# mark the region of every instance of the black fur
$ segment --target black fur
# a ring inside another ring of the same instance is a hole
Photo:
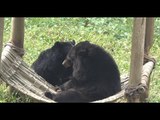
[[[110,54],[100,47],[94,44],[92,44],[87,41],[84,42],[81,42],[75,46],[71,49],[63,63],[63,65],[67,67],[72,66],[73,66],[73,68],[72,79],[60,86],[61,91],[57,93],[59,94],[54,95],[48,92],[45,93],[46,96],[58,102],[89,102],[102,99],[106,97],[112,96],[121,90],[120,78],[120,74],[117,66],[114,60]]]
[[[32,65],[31,67],[35,70],[36,73],[43,77],[46,81],[55,86],[56,85],[60,85],[67,81],[72,74],[72,67],[66,68],[62,65],[62,63],[70,49],[75,45],[75,41],[71,41],[73,42],[56,42],[52,48],[50,48],[42,52],[41,53],[38,58]]]

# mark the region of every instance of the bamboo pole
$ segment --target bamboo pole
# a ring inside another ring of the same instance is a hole
[[[0,19],[0,73],[1,71],[1,67],[2,69],[1,62],[1,57],[3,45],[3,37],[4,23],[4,18],[2,16]],[[2,82],[0,79],[0,84]]]
[[[3,37],[4,23],[4,18],[0,18],[0,71],[1,69],[1,56],[3,45]]]
[[[154,41],[153,41],[154,27],[154,18],[146,18],[146,28],[145,41],[144,51],[146,55],[148,55],[151,47],[152,47]]]
[[[22,57],[24,54],[23,46],[24,42],[24,17],[13,17],[12,20],[11,31],[11,35],[10,42],[15,46],[20,49],[17,50],[19,51],[15,51]],[[10,93],[14,92],[14,88],[10,87]]]
[[[24,38],[24,17],[14,17],[12,18],[11,35],[10,42],[14,45],[19,48],[22,48],[23,50]],[[23,55],[22,53],[21,58]]]
[[[145,39],[144,54],[145,55],[144,58],[144,64],[149,61],[153,61],[154,63],[153,67],[154,69],[155,61],[153,57],[152,59],[149,55],[150,49],[152,46],[154,42],[153,38],[154,32],[154,18],[150,17],[152,18],[146,18],[146,30]],[[148,88],[145,94],[145,97],[142,99],[146,99],[148,97],[149,93],[150,78],[149,76],[148,79],[142,79],[142,82],[146,84],[147,88]]]
[[[130,77],[129,84],[127,89],[132,92],[132,96],[129,97],[131,98],[127,98],[128,102],[139,102],[140,100],[140,98],[139,96],[133,94],[135,93],[133,89],[137,90],[136,89],[136,87],[141,83],[142,71],[143,62],[144,54],[144,44],[145,34],[146,18],[134,18],[133,32],[132,39],[131,57],[130,73]]]

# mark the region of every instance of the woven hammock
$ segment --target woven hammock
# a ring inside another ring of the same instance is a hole
[[[1,62],[2,66],[2,70],[0,74],[0,78],[10,86],[11,86],[22,93],[31,97],[39,101],[44,102],[53,102],[55,101],[48,99],[50,98],[45,97],[43,93],[46,91],[51,91],[49,92],[55,93],[54,88],[55,87],[51,85],[44,80],[43,79],[42,77],[37,75],[22,59],[12,48],[11,46],[6,46],[3,51],[2,53]]]
[[[44,96],[44,92],[49,91],[56,94],[55,87],[48,83],[40,76],[34,72],[35,71],[31,69],[30,66],[25,63],[19,55],[23,55],[23,52],[16,48],[16,50],[14,45],[7,45],[3,50],[1,60],[0,79],[7,83],[9,85],[17,90],[22,93],[29,96],[34,99],[41,102],[49,102],[54,103],[56,102]],[[105,98],[101,100],[94,101],[91,103],[95,103],[97,102],[101,103],[106,102],[114,102],[120,98],[124,96],[125,90],[125,89],[128,85],[129,76],[121,76],[121,86],[122,90],[118,93],[112,96]],[[155,63],[156,62],[150,61],[143,65],[142,77],[141,81],[143,84],[147,84],[146,80],[149,78],[152,71],[154,67]],[[3,40],[2,38],[3,34],[2,35],[3,27],[3,19],[0,19],[0,29],[0,42],[4,41]],[[15,19],[14,23],[16,27],[22,27],[16,25],[19,25],[19,23],[17,24],[15,23],[19,22],[18,19]],[[0,48],[0,53],[1,51],[1,46]],[[18,29],[14,29],[15,31]],[[22,33],[21,35],[24,33],[22,31]],[[20,19],[21,23],[23,20],[21,21]],[[24,38],[23,37],[23,36],[20,37]]]
[[[3,50],[1,59],[2,65],[2,70],[0,74],[0,78],[10,86],[14,88],[24,94],[40,102],[56,102],[44,96],[44,92],[49,91],[56,94],[55,87],[50,84],[47,82],[40,76],[34,72],[34,70],[27,65],[12,47],[7,45],[8,46],[5,46]],[[125,75],[122,79],[121,85],[122,87],[122,91],[111,97],[103,99],[102,101],[107,102],[111,102],[123,97],[124,93],[124,90],[129,78],[126,76]],[[97,102],[99,101],[95,101],[93,102]]]
[[[1,60],[2,68],[0,72],[0,79],[7,83],[10,86],[22,93],[30,97],[39,102],[55,103],[55,101],[50,99],[43,95],[47,91],[56,94],[55,87],[44,80],[44,78],[43,78],[36,73],[34,71],[29,65],[27,65],[17,53],[15,50],[15,47],[11,45],[6,45],[3,50]],[[94,101],[91,103],[100,103],[111,102],[115,102],[119,99],[123,97],[124,97],[125,89],[128,85],[129,78],[127,75],[123,75],[122,77],[121,75],[121,86],[122,90],[118,93],[112,96],[105,98],[101,100]],[[154,62],[150,61],[143,65],[142,77],[142,81],[145,77],[149,77],[152,71]]]

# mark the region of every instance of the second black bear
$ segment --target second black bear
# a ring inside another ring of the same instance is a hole
[[[72,67],[70,67],[66,69],[62,64],[62,63],[70,49],[75,45],[75,40],[68,42],[57,42],[50,48],[46,50],[45,50],[39,55],[37,60],[33,63],[31,67],[35,70],[35,72],[46,80],[46,81],[55,86],[58,85],[60,85],[67,81],[72,74]]]
[[[79,43],[70,50],[66,58],[63,62],[63,65],[68,68],[68,67],[73,66],[73,68],[72,79],[71,79],[59,87],[60,91],[56,94],[51,94],[50,92],[46,92],[45,95],[50,98],[58,102],[89,102],[102,99],[106,97],[112,96],[121,90],[120,77],[120,73],[117,65],[113,58],[110,54],[100,47],[94,44],[89,43],[88,41],[84,41]]]

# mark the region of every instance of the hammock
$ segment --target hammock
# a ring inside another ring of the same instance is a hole
[[[29,67],[30,66],[26,64],[13,48],[12,46],[8,45],[6,45],[3,50],[1,60],[2,65],[2,69],[0,73],[0,78],[10,86],[22,93],[40,102],[55,103],[56,103],[55,101],[48,98],[44,96],[44,92],[49,91],[56,94],[55,87],[50,84],[43,79],[42,77],[35,73],[33,69]],[[124,97],[125,89],[127,87],[129,78],[127,75],[123,75],[125,76],[121,76],[121,86],[122,90],[118,93],[112,96],[105,98],[101,100],[94,101],[91,103],[95,103],[97,102],[101,103],[106,102],[114,102],[120,98]]]
[[[51,91],[49,92],[55,93],[54,88],[55,87],[51,85],[45,81],[42,77],[37,75],[22,59],[12,48],[11,46],[6,46],[3,50],[1,60],[2,67],[2,71],[0,73],[0,78],[10,86],[14,88],[22,93],[31,97],[39,101],[44,102],[53,102],[55,101],[48,99],[50,98],[45,97],[43,93],[46,91]]]

